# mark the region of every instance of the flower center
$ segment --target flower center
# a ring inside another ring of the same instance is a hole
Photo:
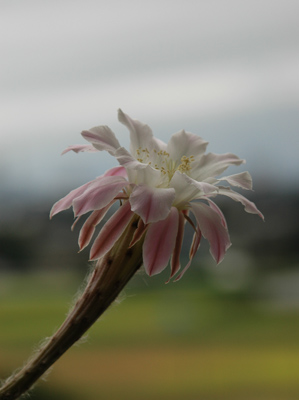
[[[155,149],[151,152],[146,148],[144,149],[140,147],[140,148],[136,150],[137,156],[137,160],[142,163],[150,164],[155,169],[160,171],[163,178],[167,178],[168,182],[171,180],[174,174],[177,170],[188,175],[191,170],[191,164],[194,160],[194,156],[192,155],[188,157],[182,156],[180,160],[180,164],[178,164],[178,161],[173,161],[167,151],[163,150],[158,151]]]

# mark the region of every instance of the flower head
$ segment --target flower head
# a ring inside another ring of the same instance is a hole
[[[180,254],[183,240],[185,223],[190,223],[194,230],[193,239],[191,244],[188,263],[175,279],[179,279],[189,267],[198,249],[202,236],[209,241],[211,254],[217,263],[221,262],[231,244],[225,218],[222,212],[212,199],[220,194],[242,203],[247,212],[263,216],[253,203],[229,186],[219,186],[220,181],[226,181],[229,185],[245,189],[252,189],[252,180],[248,171],[216,179],[223,172],[231,165],[240,165],[245,161],[230,153],[223,154],[205,153],[208,143],[198,136],[183,130],[172,135],[168,144],[154,137],[149,126],[131,118],[119,109],[117,118],[129,129],[131,142],[129,151],[122,147],[113,132],[106,126],[100,126],[82,132],[82,136],[91,144],[71,146],[62,153],[73,151],[77,153],[84,151],[92,152],[105,150],[117,159],[119,166],[113,168],[94,180],[79,187],[53,205],[51,212],[52,216],[72,206],[76,219],[91,211],[80,231],[79,246],[81,250],[89,244],[97,226],[114,203],[119,200],[122,204],[104,225],[95,239],[90,251],[90,260],[98,259],[108,252],[134,216],[138,215],[138,222],[131,245],[143,239],[143,261],[146,272],[150,275],[162,272],[171,258],[171,270],[170,279],[180,271]]]

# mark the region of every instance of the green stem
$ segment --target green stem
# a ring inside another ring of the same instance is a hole
[[[33,384],[87,331],[116,298],[127,283],[139,268],[142,264],[142,239],[131,248],[128,248],[137,225],[137,219],[134,217],[120,238],[113,247],[103,258],[99,260],[90,278],[85,290],[64,322],[58,330],[32,359],[17,373],[8,378],[0,390],[0,400],[15,400],[28,391]]]

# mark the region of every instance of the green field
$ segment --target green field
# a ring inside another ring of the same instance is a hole
[[[162,278],[147,280],[138,276],[120,297],[120,301],[112,306],[90,331],[86,340],[73,348],[58,361],[45,381],[40,381],[33,395],[33,399],[80,400],[116,399],[215,400],[292,400],[299,399],[299,319],[297,309],[277,310],[259,299],[244,293],[222,292],[188,278],[176,284],[165,285]],[[62,274],[44,276],[2,276],[0,286],[0,373],[3,378],[23,363],[42,339],[52,334],[63,320],[80,280]]]

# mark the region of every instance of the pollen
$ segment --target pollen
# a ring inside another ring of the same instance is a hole
[[[146,163],[148,162],[149,154],[149,150],[147,148],[143,148],[139,147],[140,148],[136,149],[136,153],[138,157],[137,158],[138,161],[142,163]]]
[[[190,157],[183,156],[181,159],[181,163],[178,167],[177,170],[178,170],[183,173],[188,173],[191,169],[191,162],[195,161],[194,160],[194,156],[188,156]]]

